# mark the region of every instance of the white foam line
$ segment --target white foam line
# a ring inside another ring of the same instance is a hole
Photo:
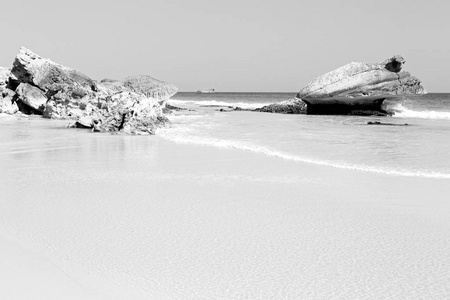
[[[412,110],[405,108],[403,105],[399,104],[396,106],[394,106],[394,109],[397,110],[393,116],[395,117],[408,118],[434,119],[443,120],[450,120],[450,112],[440,111],[427,111],[429,110],[419,111]]]
[[[271,104],[269,103],[258,103],[236,102],[228,102],[213,100],[202,101],[188,100],[182,100],[170,99],[168,103],[181,105],[184,104],[204,105],[208,105],[229,106],[233,107],[252,108],[259,108]]]
[[[202,139],[197,137],[193,138],[176,136],[178,137],[168,136],[163,133],[159,136],[171,141],[184,144],[194,144],[210,146],[222,148],[236,149],[254,152],[264,154],[268,156],[281,158],[287,160],[299,162],[319,165],[352,170],[388,175],[433,178],[450,179],[450,174],[435,172],[431,173],[416,171],[394,170],[384,169],[373,167],[348,164],[344,163],[340,163],[323,160],[304,158],[289,154],[259,146],[246,144],[238,142],[231,141]]]

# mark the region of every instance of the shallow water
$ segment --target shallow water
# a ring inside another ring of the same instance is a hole
[[[245,93],[222,93],[204,94],[188,92],[180,92],[175,95],[170,101],[173,105],[182,104],[207,105],[225,105],[238,106],[244,108],[255,108],[285,100],[295,97],[296,93],[253,93],[249,92]]]
[[[182,95],[174,97],[173,105],[197,107],[198,114],[188,116],[181,114],[171,118],[174,124],[172,128],[161,130],[160,135],[169,140],[186,143],[203,144],[220,147],[232,147],[279,157],[290,160],[314,163],[349,169],[364,170],[372,172],[406,176],[420,176],[436,178],[450,178],[450,139],[448,133],[450,126],[450,94],[432,94],[421,96],[404,97],[399,100],[388,102],[389,107],[398,110],[393,117],[323,116],[301,115],[276,115],[264,113],[244,112],[201,112],[203,103],[234,106],[259,107],[274,99],[289,99],[289,94],[254,94],[250,96],[244,93],[240,99],[238,94],[231,94],[227,101],[225,93],[217,97],[212,94],[195,98],[195,94]],[[366,124],[373,121],[386,122],[399,125],[408,124],[408,126],[379,126]]]

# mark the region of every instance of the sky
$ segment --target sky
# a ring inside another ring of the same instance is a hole
[[[2,40],[0,50],[0,66],[10,67],[20,47],[24,46],[41,56],[78,70],[96,80],[107,78],[120,79],[132,75],[148,75],[174,84],[182,91],[194,91],[204,88],[213,88],[222,92],[297,92],[318,76],[353,61],[380,62],[399,53],[407,60],[404,69],[420,79],[428,92],[450,92],[450,20],[450,0],[381,0],[377,1],[345,0],[217,0],[149,0],[107,1],[85,0],[65,1],[47,0],[31,1],[15,0],[2,3],[0,21]]]

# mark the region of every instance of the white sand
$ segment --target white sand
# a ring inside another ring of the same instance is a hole
[[[1,238],[2,260],[1,275],[3,290],[7,287],[11,299],[63,299],[74,298],[85,293],[98,299],[436,299],[450,298],[450,183],[446,180],[380,175],[293,162],[243,151],[173,144],[156,137],[128,137],[90,134],[79,131],[41,130],[37,138],[27,130],[17,130],[14,138],[0,128],[0,133],[15,142],[0,146],[1,185],[0,216],[0,234],[12,236],[30,246],[26,249],[16,243]],[[36,276],[46,280],[37,285]]]
[[[55,264],[35,250],[30,249],[11,239],[0,236],[0,294],[2,299],[91,299],[82,286],[78,283],[76,279],[72,278]]]

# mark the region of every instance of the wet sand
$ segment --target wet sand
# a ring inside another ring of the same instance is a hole
[[[450,294],[450,223],[449,180],[385,175],[296,162],[240,150],[177,144],[156,136],[141,137],[92,134],[85,131],[62,128],[63,123],[32,119],[20,121],[1,121],[0,174],[1,197],[0,204],[0,235],[12,237],[38,256],[48,258],[56,268],[41,273],[53,283],[73,277],[84,294],[100,299],[305,299],[448,298]],[[33,259],[19,258],[7,262],[25,262],[32,269],[41,263]],[[2,240],[2,257],[7,257],[10,238]],[[79,288],[65,289],[66,296],[78,297]],[[8,286],[17,285],[17,277],[4,276]],[[21,286],[27,286],[33,279],[29,276],[21,276]]]

